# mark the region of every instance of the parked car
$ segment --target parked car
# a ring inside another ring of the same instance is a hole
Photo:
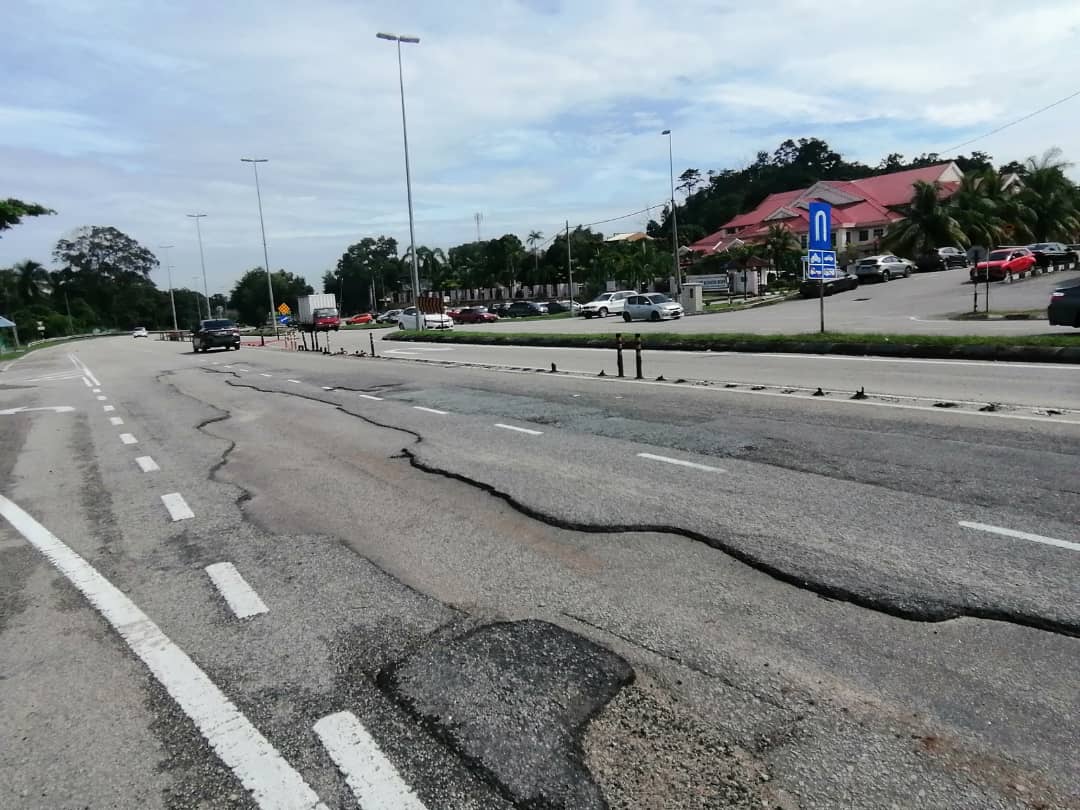
[[[499,317],[482,306],[462,308],[455,313],[451,314],[452,319],[459,324],[485,323],[498,321]]]
[[[548,314],[548,309],[546,305],[528,301],[515,301],[509,305],[506,311],[506,317],[528,317]]]
[[[424,329],[453,329],[454,321],[448,315],[433,313],[422,313]],[[398,329],[415,329],[417,325],[417,311],[415,307],[409,307],[402,310],[397,319]]]
[[[488,310],[499,317],[506,317],[511,303],[501,302],[490,306]]]
[[[957,247],[940,247],[935,250],[919,257],[916,262],[916,269],[921,272],[950,270],[956,268],[967,268],[969,263],[966,253]]]
[[[623,319],[627,322],[634,320],[648,320],[656,322],[666,319],[676,319],[682,317],[684,313],[683,307],[663,293],[634,294],[627,298],[623,310]]]
[[[859,283],[859,277],[852,273],[847,273],[837,278],[825,281],[824,295],[828,296],[839,292],[858,289]],[[799,285],[799,295],[804,298],[818,298],[821,294],[820,288],[821,282],[815,279],[804,279]]]
[[[546,303],[549,314],[555,314],[569,312],[576,314],[580,313],[581,309],[581,305],[576,302],[566,301],[559,301],[551,300]]]
[[[1067,287],[1054,289],[1051,293],[1050,302],[1048,308],[1048,320],[1050,325],[1070,326],[1076,328],[1080,328],[1080,283]]]
[[[136,326],[132,333],[132,338],[148,338],[148,333],[146,328],[141,326]]]
[[[1033,243],[1027,247],[1035,257],[1039,268],[1045,270],[1077,261],[1077,254],[1064,244],[1056,242]]]
[[[581,314],[587,319],[595,316],[603,318],[610,314],[621,314],[624,308],[626,299],[638,293],[634,291],[618,291],[602,293],[595,298],[581,307]]]
[[[378,323],[384,323],[389,324],[396,323],[398,316],[402,313],[402,309],[392,309],[387,311],[386,311],[376,317],[375,321]]]
[[[359,313],[349,318],[344,322],[348,325],[360,325],[372,323],[374,319],[370,313]]]
[[[240,349],[241,341],[239,329],[233,321],[226,319],[210,319],[200,321],[198,327],[192,332],[193,352],[207,352],[210,348]]]
[[[890,254],[882,254],[865,258],[858,261],[855,266],[855,273],[860,281],[869,277],[875,277],[886,283],[893,278],[910,276],[915,268],[913,261]]]
[[[1028,248],[1010,248],[992,251],[987,260],[977,263],[970,273],[970,277],[973,282],[986,280],[997,281],[1010,281],[1015,277],[1024,278],[1036,265],[1036,258]]]

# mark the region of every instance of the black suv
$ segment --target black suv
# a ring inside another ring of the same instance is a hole
[[[226,319],[201,320],[199,326],[192,334],[193,349],[194,353],[205,352],[212,348],[240,349],[241,341],[239,330],[233,321]]]
[[[1052,242],[1045,242],[1026,246],[1035,255],[1039,268],[1044,270],[1074,262],[1077,258],[1077,254],[1062,243]]]
[[[548,314],[548,308],[545,304],[540,304],[528,301],[515,301],[507,308],[506,317],[528,317]]]
[[[957,268],[967,268],[969,264],[966,253],[958,248],[954,247],[941,247],[920,257],[916,263],[917,270],[921,272],[947,270]]]

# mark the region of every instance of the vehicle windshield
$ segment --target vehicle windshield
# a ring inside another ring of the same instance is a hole
[[[656,293],[645,296],[648,300],[654,303],[666,303],[673,301],[666,294]]]
[[[600,302],[605,302],[609,301],[612,297],[614,293],[606,293],[600,295],[593,299],[593,303]]]
[[[1030,246],[1030,250],[1040,250],[1053,249],[1054,246],[1048,243],[1038,243]]]
[[[205,329],[224,329],[233,328],[235,324],[230,320],[208,320],[202,322],[202,327]]]
[[[336,308],[319,308],[314,310],[314,317],[321,318],[336,317],[338,313]]]
[[[877,256],[872,258],[868,258],[860,260],[859,263],[861,265],[874,265],[878,263],[879,259]]]
[[[1009,257],[1010,253],[1009,251],[994,251],[990,253],[989,260],[992,261],[1001,261],[1005,260]]]

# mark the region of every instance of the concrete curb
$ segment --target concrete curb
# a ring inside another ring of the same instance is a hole
[[[645,350],[658,351],[684,351],[809,354],[906,358],[1080,364],[1080,343],[1073,346],[1035,346],[973,343],[944,346],[887,341],[877,342],[839,342],[807,339],[773,340],[733,339],[692,339],[670,340],[664,343],[651,342],[648,336],[643,336]],[[504,336],[494,334],[457,340],[454,336],[437,336],[433,342],[470,345],[560,347],[567,348],[615,348],[614,337],[609,335],[558,338],[550,335],[524,336]],[[423,341],[419,336],[393,334],[385,336],[385,340],[408,342]]]

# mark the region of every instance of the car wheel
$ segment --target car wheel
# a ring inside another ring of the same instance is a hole
[[[881,275],[882,281],[886,283],[890,281],[891,276],[889,270],[884,270]]]
[[[598,312],[599,317],[604,318],[606,318],[608,314],[609,314],[607,309],[605,308],[600,308]]]
[[[911,269],[906,267],[904,271],[903,276],[905,278],[909,278],[911,274]]]
[[[631,316],[628,312],[624,312],[623,315],[623,320],[629,324],[632,320]]]
[[[650,321],[655,322],[660,322],[661,318],[659,311],[653,310],[650,316]]]

